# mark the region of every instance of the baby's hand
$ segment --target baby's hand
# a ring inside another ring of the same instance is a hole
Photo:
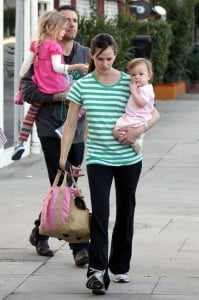
[[[132,83],[131,81],[130,86],[131,93],[132,93],[137,91],[137,84],[136,83]]]

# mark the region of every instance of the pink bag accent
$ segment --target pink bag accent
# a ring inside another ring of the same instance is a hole
[[[24,102],[21,90],[18,90],[15,95],[14,98],[14,103],[18,105],[23,105],[24,103]]]
[[[58,187],[52,187],[49,192],[44,201],[44,202],[41,215],[41,219],[44,225],[47,230],[52,230],[55,228],[54,215],[56,202],[59,190]]]
[[[58,186],[53,186],[50,190],[45,199],[44,202],[41,215],[41,220],[45,228],[50,231],[55,229],[56,225],[55,214],[57,204],[58,196],[59,198],[60,187]],[[60,215],[58,217],[59,222],[62,223],[68,218],[69,213],[71,196],[80,196],[80,195],[79,191],[69,187],[65,186],[66,187],[62,187],[63,191],[63,195],[61,196],[63,197],[60,211]]]
[[[56,176],[53,184],[50,190],[44,200],[41,212],[41,217],[40,222],[39,233],[41,234],[59,238],[65,240],[69,242],[78,243],[88,241],[90,232],[90,216],[89,211],[86,206],[83,197],[81,190],[78,189],[76,183],[72,176],[74,188],[67,185],[67,172],[59,170]],[[61,185],[59,187],[58,184],[60,177],[64,172],[64,177]]]

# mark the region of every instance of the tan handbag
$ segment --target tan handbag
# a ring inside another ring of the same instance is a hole
[[[53,184],[50,190],[44,200],[41,213],[41,217],[39,229],[39,233],[42,235],[47,235],[51,237],[55,237],[66,241],[72,243],[77,243],[88,242],[90,235],[90,217],[88,208],[86,206],[81,190],[78,189],[75,181],[72,177],[73,182],[73,186],[69,187],[67,184],[67,172],[59,170],[56,176]],[[64,175],[63,180],[61,186],[58,186],[58,183],[62,174]]]

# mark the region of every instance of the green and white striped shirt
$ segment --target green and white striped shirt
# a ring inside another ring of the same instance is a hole
[[[130,76],[123,72],[121,74],[119,81],[113,85],[108,86],[101,83],[95,77],[94,73],[90,73],[86,76],[80,79],[74,83],[67,97],[71,101],[83,106],[85,111],[88,124],[88,134],[86,144],[86,164],[97,164],[113,166],[117,166],[134,164],[142,160],[142,155],[137,155],[131,145],[121,145],[118,140],[113,137],[112,131],[118,118],[124,113],[126,104],[130,94],[129,84],[130,82]]]

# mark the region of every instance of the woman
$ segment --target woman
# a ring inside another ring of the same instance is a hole
[[[91,240],[89,250],[89,263],[87,275],[88,279],[86,286],[95,294],[104,294],[108,288],[110,280],[108,273],[108,267],[114,275],[114,281],[118,283],[129,282],[129,272],[132,249],[133,228],[135,203],[135,193],[141,170],[142,164],[142,155],[137,155],[132,149],[131,145],[133,141],[149,127],[149,128],[158,120],[159,115],[154,107],[152,117],[147,126],[143,125],[137,128],[125,130],[121,132],[114,132],[115,138],[112,133],[116,120],[124,113],[125,107],[130,94],[129,83],[130,85],[130,76],[113,68],[113,64],[116,58],[116,43],[111,35],[104,33],[95,36],[91,42],[91,57],[90,70],[94,70],[85,77],[77,81],[73,86],[68,95],[68,99],[71,101],[64,129],[61,145],[60,167],[64,169],[67,158],[76,128],[80,108],[82,105],[86,112],[88,127],[86,160],[88,177],[92,208],[91,229]],[[115,181],[116,199],[116,219],[112,235],[110,255],[108,259],[108,236],[109,202],[110,191],[113,177]]]

